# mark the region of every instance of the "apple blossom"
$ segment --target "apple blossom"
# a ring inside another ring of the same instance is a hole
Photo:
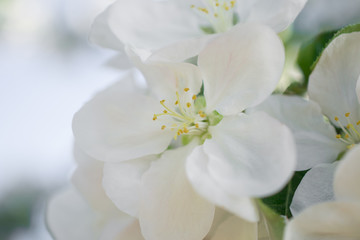
[[[124,46],[130,45],[136,49],[140,49],[144,60],[151,55],[153,59],[164,59],[172,61],[182,61],[197,55],[204,48],[207,43],[217,35],[232,29],[241,23],[251,23],[266,24],[279,33],[291,24],[306,2],[306,0],[278,0],[274,1],[260,0],[245,1],[241,0],[172,0],[164,1],[142,0],[134,0],[130,1],[118,0],[104,11],[94,22],[90,38],[94,43],[123,52]]]
[[[115,84],[97,95],[76,114],[73,121],[73,128],[76,142],[88,155],[105,162],[103,184],[106,192],[120,210],[139,218],[142,233],[146,239],[196,240],[205,237],[211,226],[216,204],[250,221],[257,221],[259,217],[252,198],[267,196],[281,189],[292,175],[295,164],[295,154],[292,134],[283,124],[263,113],[246,114],[242,111],[258,104],[272,93],[280,77],[284,61],[283,47],[280,40],[272,30],[264,26],[251,24],[242,24],[213,41],[199,54],[197,66],[188,63],[144,62],[132,54],[135,65],[143,72],[149,88],[142,92],[125,87],[123,81]]]

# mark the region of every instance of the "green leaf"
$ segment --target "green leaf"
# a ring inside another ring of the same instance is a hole
[[[332,38],[328,41],[326,43],[319,54],[314,62],[311,67],[311,72],[315,67],[320,58],[323,51],[334,39],[343,34],[347,34],[355,32],[360,32],[360,24],[352,24],[354,25],[349,25],[339,30],[333,34]]]
[[[270,238],[270,240],[282,240],[283,238],[283,234],[285,226],[285,219],[270,208],[260,201],[257,201],[258,207],[260,208],[262,215],[264,223],[265,223],[267,232]]]
[[[297,171],[287,185],[279,192],[276,194],[272,196],[265,198],[262,199],[263,203],[265,204],[272,209],[277,213],[281,215],[283,215],[289,218],[292,217],[290,210],[290,205],[296,189],[307,171]]]
[[[333,32],[327,32],[323,33],[308,41],[303,44],[300,48],[297,60],[297,62],[299,66],[303,73],[304,77],[303,88],[307,89],[309,75],[311,74],[312,70],[313,63],[315,62],[319,55],[323,50],[326,45],[336,32],[332,31]]]

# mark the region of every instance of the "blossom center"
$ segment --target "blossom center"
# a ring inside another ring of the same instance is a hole
[[[210,33],[216,33],[225,32],[231,28],[234,24],[235,15],[234,12],[234,8],[236,4],[236,0],[206,0],[202,2],[206,5],[202,7],[191,5],[191,8],[195,10],[197,14],[198,14],[205,18],[211,25],[212,29],[202,28],[205,32]]]
[[[355,144],[360,142],[360,121],[357,121],[354,125],[349,118],[350,114],[350,112],[344,114],[346,121],[347,121],[345,125],[340,122],[338,117],[336,115],[334,119],[337,122],[341,129],[341,133],[337,134],[336,137],[338,139],[346,144],[347,144],[347,148],[352,148]]]
[[[158,113],[153,115],[153,120],[156,121],[160,116],[163,123],[165,124],[161,126],[161,130],[169,129],[174,132],[174,139],[176,140],[178,136],[183,135],[202,135],[207,132],[209,124],[208,118],[204,111],[202,104],[197,104],[197,95],[191,93],[189,88],[185,88],[183,94],[180,95],[179,92],[176,92],[176,102],[167,104],[165,100],[161,100],[160,103],[164,109],[162,113]]]

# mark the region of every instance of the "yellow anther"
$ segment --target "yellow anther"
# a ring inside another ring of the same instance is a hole
[[[338,133],[336,136],[337,139],[340,139],[341,137],[340,133],[339,135]]]
[[[350,137],[349,136],[347,133],[345,136],[346,139]]]
[[[345,112],[345,117],[349,117],[350,116],[350,112],[346,113]]]
[[[189,131],[185,126],[183,130],[184,133],[188,133]]]
[[[199,124],[197,122],[195,125],[196,128],[199,128]]]
[[[217,19],[218,15],[217,12],[216,14],[215,12],[214,17],[216,17]]]
[[[200,7],[197,9],[207,14],[209,13],[207,9],[205,8],[200,8]]]
[[[187,92],[191,89],[188,88],[184,88],[184,91]]]
[[[223,4],[225,10],[228,11],[230,9],[228,5],[225,3],[224,2],[224,6]]]
[[[345,127],[349,129],[351,126],[350,124],[349,124]]]
[[[196,98],[196,95],[193,95],[192,98],[194,100],[196,100],[197,96]]]
[[[163,130],[167,127],[165,125],[162,125],[161,130]]]
[[[187,102],[186,105],[189,109],[191,107],[191,103],[189,102]]]
[[[215,5],[218,7],[220,4],[217,2]]]
[[[154,114],[153,118],[154,122],[157,118],[156,114]]]
[[[195,5],[191,5],[191,8],[195,8]]]
[[[175,105],[178,105],[179,103],[178,99],[177,101],[176,99]]]
[[[234,8],[235,2],[236,1],[230,1],[231,7],[232,8]]]
[[[360,121],[359,120],[356,124],[356,125],[360,125]]]
[[[339,119],[336,115],[334,118],[335,121],[339,121]]]
[[[163,113],[165,113],[165,114],[169,112],[166,110],[164,110]]]
[[[166,100],[161,100],[160,102],[162,105],[165,101]]]

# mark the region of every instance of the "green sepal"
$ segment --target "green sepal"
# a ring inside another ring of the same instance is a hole
[[[190,143],[196,136],[192,135],[186,135],[186,134],[182,136],[181,139],[183,146],[184,146]]]
[[[204,96],[200,95],[201,96],[197,96],[197,97],[194,104],[197,111],[205,109],[206,105],[206,101]]]
[[[200,29],[206,34],[214,34],[215,32],[214,28],[211,26],[200,26]]]
[[[261,200],[258,200],[257,203],[258,206],[261,211],[261,216],[267,227],[266,229],[268,233],[269,237],[270,240],[282,240],[283,238],[283,233],[286,225],[285,220],[285,218],[281,216],[274,211],[263,203]]]
[[[210,126],[214,126],[218,124],[223,118],[223,116],[215,110],[213,112],[208,115],[209,123]]]

